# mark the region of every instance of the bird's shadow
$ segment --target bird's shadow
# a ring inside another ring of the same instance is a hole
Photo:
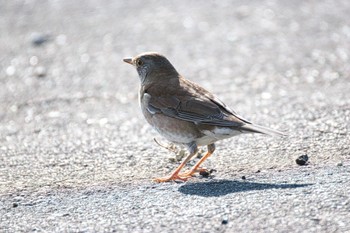
[[[179,187],[178,191],[184,194],[189,195],[195,195],[205,197],[217,197],[222,196],[233,193],[242,192],[252,191],[256,190],[279,189],[291,189],[300,188],[308,186],[313,184],[283,184],[259,183],[246,181],[224,180],[212,180],[212,181],[196,183],[187,183]]]

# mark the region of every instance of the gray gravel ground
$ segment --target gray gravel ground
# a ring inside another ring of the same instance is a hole
[[[350,2],[346,0],[332,1],[190,1],[23,1],[13,0],[0,3],[0,232],[242,232],[350,232],[350,175],[350,123]],[[218,142],[216,154],[206,162],[206,166],[217,170],[211,178],[197,177],[186,183],[155,184],[150,179],[171,172],[178,164],[174,154],[154,143],[154,137],[165,143],[144,121],[137,103],[138,81],[136,71],[121,62],[122,57],[135,55],[145,51],[157,51],[166,55],[183,75],[215,93],[228,105],[253,122],[288,132],[289,136],[283,139],[266,137],[259,135],[246,135]],[[301,167],[294,162],[302,154],[309,155],[309,165]]]

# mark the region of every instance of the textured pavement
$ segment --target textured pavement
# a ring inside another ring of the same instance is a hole
[[[127,1],[14,1],[2,1],[0,11],[0,232],[262,232],[350,232],[350,200],[348,188],[350,184],[350,23],[349,19],[350,5],[349,1],[201,1]],[[219,142],[215,153],[204,165],[217,171],[209,178],[196,177],[186,183],[155,184],[151,178],[168,174],[179,164],[175,154],[157,145],[152,138],[167,144],[146,123],[139,108],[137,97],[139,82],[136,71],[120,60],[124,57],[136,55],[146,51],[157,51],[167,56],[181,74],[212,91],[224,102],[252,122],[287,132],[288,138],[275,138],[259,135],[246,135]],[[308,166],[298,166],[294,159],[303,154],[310,156]]]

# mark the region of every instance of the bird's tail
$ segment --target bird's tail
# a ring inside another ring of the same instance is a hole
[[[243,126],[241,126],[241,129],[244,131],[248,132],[257,133],[266,134],[272,136],[286,136],[288,135],[284,133],[276,130],[265,127],[259,125],[251,124],[246,124]]]

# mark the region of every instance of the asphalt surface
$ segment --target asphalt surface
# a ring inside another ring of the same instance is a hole
[[[350,197],[349,193],[350,175],[350,42],[349,1],[187,1],[14,1],[2,1],[0,11],[0,232],[350,232]],[[146,123],[141,114],[137,98],[139,81],[135,70],[120,60],[124,57],[136,55],[146,51],[157,51],[167,56],[180,73],[210,90],[241,115],[255,123],[287,132],[287,138],[275,138],[259,135],[246,135],[219,142],[215,154],[205,163],[206,167],[216,170],[210,178],[196,177],[186,183],[159,184],[152,182],[152,178],[170,173],[179,163],[179,156],[157,145],[152,138],[167,144]],[[305,153],[310,158],[306,166],[298,166],[294,160]]]

